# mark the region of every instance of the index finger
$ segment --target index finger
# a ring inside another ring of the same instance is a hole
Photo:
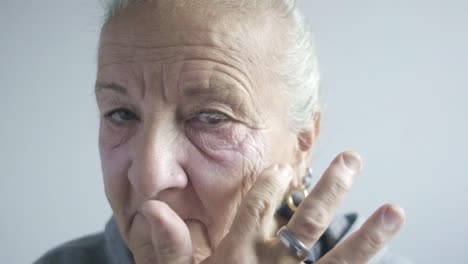
[[[141,210],[147,219],[150,225],[152,242],[155,253],[155,260],[159,263],[183,264],[192,263],[193,258],[192,253],[192,244],[189,231],[187,226],[181,218],[166,204],[160,201],[154,200],[146,201]]]
[[[241,205],[232,225],[230,233],[231,238],[238,243],[247,239],[251,238],[251,236],[259,234],[259,231],[265,231],[265,221],[272,220],[277,207],[277,205],[289,186],[292,177],[291,167],[284,165],[274,165],[264,171],[248,192]]]

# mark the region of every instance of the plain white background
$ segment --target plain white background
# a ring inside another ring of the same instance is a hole
[[[342,207],[343,211],[356,210],[367,216],[383,202],[396,202],[406,209],[409,222],[391,245],[393,249],[418,263],[468,263],[466,240],[468,236],[468,174],[466,168],[468,164],[468,71],[468,2],[460,0],[352,0],[328,0],[324,1],[305,1],[304,9],[315,35],[323,79],[323,99],[326,104],[323,128],[312,165],[317,172],[322,172],[334,155],[347,148],[359,151],[366,160],[366,169]],[[93,95],[97,45],[101,16],[99,4],[93,0],[69,1],[50,0],[34,1],[3,0],[0,6],[0,78],[1,84],[0,113],[4,114],[0,132],[0,192],[2,196],[0,226],[0,258],[2,263],[30,263],[51,247],[70,239],[101,230],[111,213],[104,196],[97,147],[97,112]]]

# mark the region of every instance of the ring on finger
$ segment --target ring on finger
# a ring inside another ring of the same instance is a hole
[[[311,254],[311,253],[308,247],[293,234],[287,227],[288,226],[284,226],[278,230],[277,235],[278,238],[285,247],[296,257],[301,261],[307,259]]]

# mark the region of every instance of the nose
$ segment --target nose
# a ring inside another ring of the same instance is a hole
[[[135,135],[133,147],[132,163],[128,173],[129,180],[135,191],[140,195],[147,199],[154,198],[162,191],[172,189],[183,189],[187,184],[187,178],[183,169],[180,165],[178,161],[177,153],[181,153],[177,141],[179,137],[176,133],[174,128],[170,128],[167,124],[165,125],[163,120],[152,121],[152,123],[142,127],[140,132]]]

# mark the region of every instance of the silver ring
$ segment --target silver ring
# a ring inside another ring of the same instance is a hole
[[[284,226],[278,230],[277,235],[277,236],[284,246],[295,256],[299,259],[304,260],[308,258],[311,254],[311,253],[308,247],[302,242],[285,226]]]

